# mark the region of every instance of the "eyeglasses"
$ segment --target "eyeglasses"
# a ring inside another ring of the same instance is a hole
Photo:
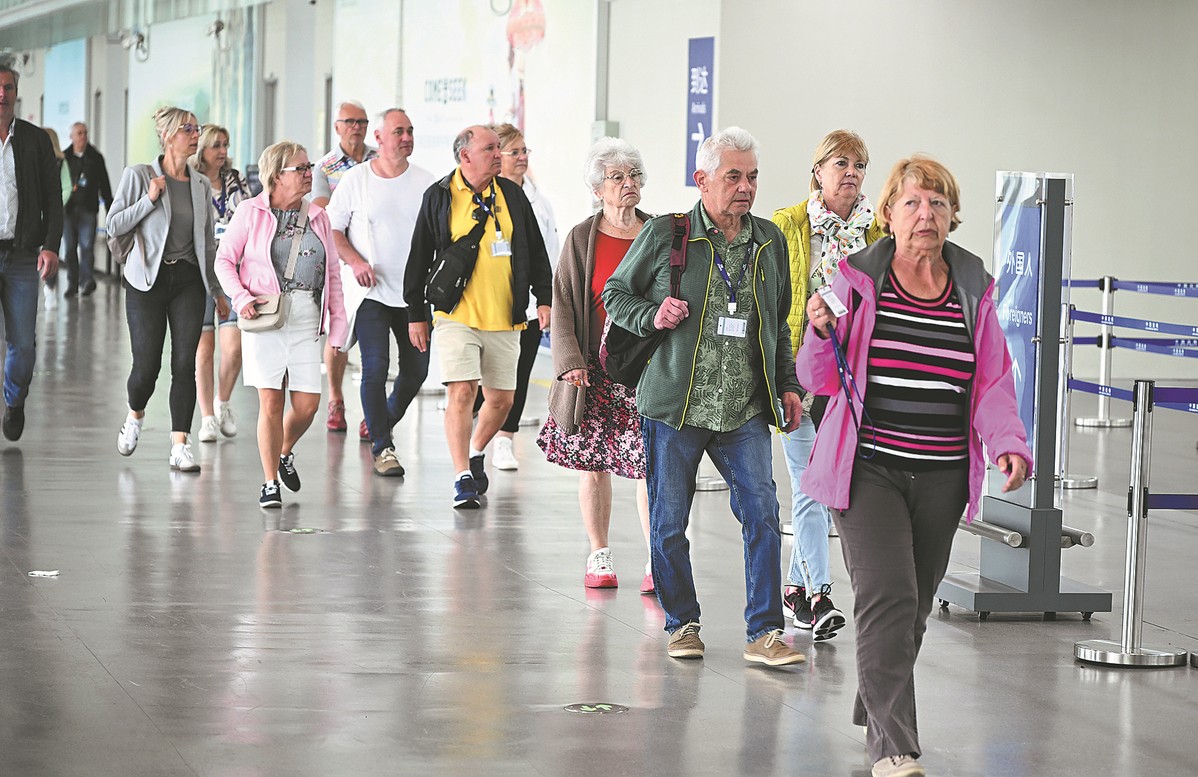
[[[341,119],[335,120],[339,123],[347,124],[362,128],[366,128],[369,123],[369,119],[362,118],[364,119]]]
[[[501,152],[505,155],[513,158],[517,158],[521,156],[529,156],[532,151],[530,148],[524,147],[526,148],[514,149]]]
[[[202,126],[196,124],[186,123],[179,126],[179,131],[187,134],[200,133],[202,129]]]
[[[605,175],[604,179],[608,180],[620,187],[626,179],[631,179],[632,182],[638,185],[642,184],[644,180],[644,171],[634,168],[627,173],[620,171],[615,171],[609,175]]]
[[[282,172],[298,172],[302,174],[311,172],[316,165],[313,163],[307,163],[305,164],[280,168]]]

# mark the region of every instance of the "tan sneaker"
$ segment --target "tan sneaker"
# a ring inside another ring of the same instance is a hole
[[[782,638],[784,632],[780,629],[775,629],[764,634],[760,637],[746,645],[743,655],[747,661],[762,663],[771,666],[780,666],[804,662],[805,656],[787,645]]]
[[[905,754],[897,756],[889,756],[874,763],[871,772],[873,777],[923,777],[927,774],[924,769],[913,756]]]
[[[388,447],[382,451],[379,455],[374,458],[374,470],[377,475],[388,477],[401,477],[405,474],[405,470],[398,460],[396,453],[393,447]]]
[[[668,643],[667,652],[670,657],[684,659],[703,657],[705,647],[698,635],[701,625],[697,622],[689,622],[671,634]]]

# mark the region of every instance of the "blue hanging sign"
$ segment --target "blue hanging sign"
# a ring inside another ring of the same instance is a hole
[[[695,158],[700,143],[712,134],[714,106],[713,96],[714,76],[714,37],[689,39],[686,147],[687,151],[685,186],[694,186]]]

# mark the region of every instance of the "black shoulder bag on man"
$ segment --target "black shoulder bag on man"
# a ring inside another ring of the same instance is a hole
[[[634,389],[653,354],[669,330],[661,329],[642,337],[611,322],[601,344],[600,353],[600,363],[613,380]],[[669,296],[680,300],[680,280],[686,266],[687,239],[690,229],[689,215],[676,213],[673,217],[673,236],[669,258],[670,274]]]
[[[495,208],[495,183],[491,182],[490,207],[476,194],[474,198],[477,206],[474,212],[477,223],[471,231],[437,253],[426,279],[425,299],[437,310],[450,313],[459,303],[476,264],[481,240],[485,232],[487,222],[493,215]]]

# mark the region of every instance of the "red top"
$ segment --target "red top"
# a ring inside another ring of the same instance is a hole
[[[606,313],[601,296],[606,282],[614,272],[632,245],[633,240],[614,237],[597,231],[595,253],[596,262],[594,273],[591,280],[591,290],[592,294],[591,305],[590,349],[593,353],[598,351],[602,334],[606,321]]]

